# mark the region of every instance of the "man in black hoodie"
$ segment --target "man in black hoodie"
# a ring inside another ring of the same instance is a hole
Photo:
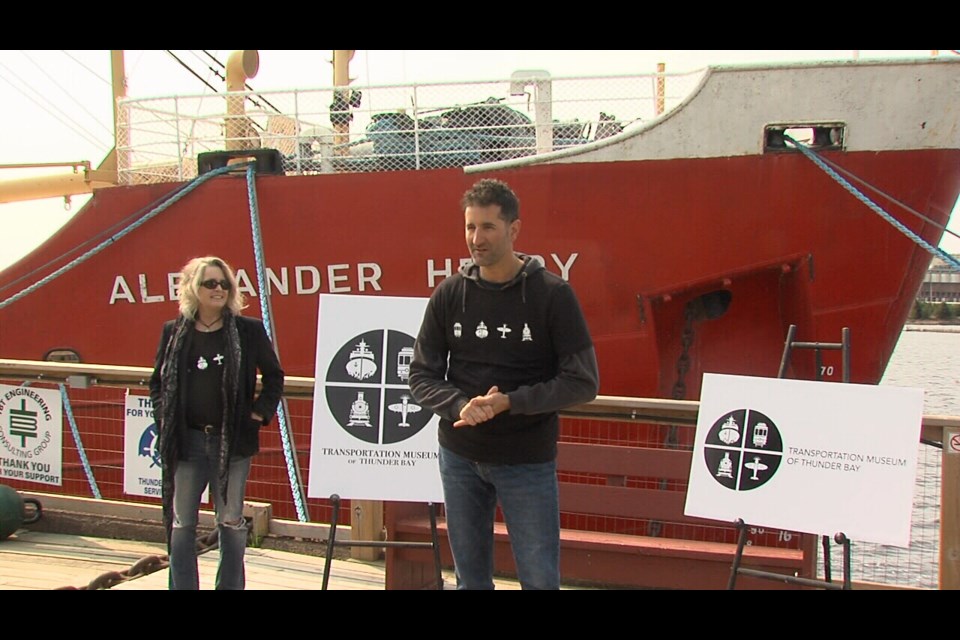
[[[466,241],[472,260],[438,286],[429,301],[414,349],[409,382],[415,400],[439,415],[439,461],[449,538],[455,565],[458,589],[493,589],[493,525],[498,503],[507,527],[522,589],[559,589],[559,509],[556,467],[559,409],[594,400],[600,386],[595,351],[580,305],[570,285],[533,258],[514,251],[513,246],[520,232],[519,199],[507,185],[499,180],[482,179],[463,195]]]

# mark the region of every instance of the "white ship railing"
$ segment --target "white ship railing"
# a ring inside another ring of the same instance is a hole
[[[654,74],[555,78],[543,71],[520,71],[506,79],[475,82],[335,87],[281,91],[185,95],[124,100],[119,101],[117,144],[120,183],[125,185],[190,180],[198,175],[198,156],[202,153],[227,150],[277,149],[284,174],[298,174],[425,169],[471,165],[546,153],[603,139],[628,127],[649,121],[679,105],[698,85],[705,71],[677,74]]]

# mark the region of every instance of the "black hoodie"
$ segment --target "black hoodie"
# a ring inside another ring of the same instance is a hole
[[[478,462],[512,464],[545,462],[555,459],[560,409],[593,400],[598,392],[598,370],[592,341],[578,301],[570,285],[533,258],[518,254],[525,264],[516,277],[508,283],[489,283],[479,277],[479,268],[473,261],[462,266],[458,273],[443,280],[430,298],[415,346],[409,381],[411,392],[417,402],[440,416],[439,443],[456,454]],[[509,396],[512,409],[476,426],[452,427],[462,409],[472,397],[485,395],[493,385]]]

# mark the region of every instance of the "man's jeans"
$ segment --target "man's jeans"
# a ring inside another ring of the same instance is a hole
[[[510,465],[475,463],[440,446],[439,466],[443,487],[448,534],[455,565],[458,589],[494,589],[493,574],[493,528],[498,500],[504,517],[522,589],[560,589],[559,558],[559,509],[558,486],[555,462]]]
[[[214,500],[219,540],[219,562],[215,585],[218,590],[242,590],[245,586],[244,557],[247,538],[247,526],[243,516],[243,502],[245,487],[251,464],[251,458],[232,458],[229,467],[227,502],[223,505],[218,488],[217,470],[219,455],[220,435],[187,428],[185,438],[181,445],[181,459],[177,462],[173,504],[174,514],[169,553],[169,588],[180,590],[199,589],[199,580],[197,558],[197,528],[201,496],[209,481],[210,495]]]

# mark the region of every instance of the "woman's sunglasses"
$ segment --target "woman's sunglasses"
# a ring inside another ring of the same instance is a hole
[[[201,282],[200,285],[205,288],[211,290],[215,290],[218,285],[225,291],[229,291],[231,288],[231,284],[228,280],[224,279],[220,280],[214,279],[208,279]]]

